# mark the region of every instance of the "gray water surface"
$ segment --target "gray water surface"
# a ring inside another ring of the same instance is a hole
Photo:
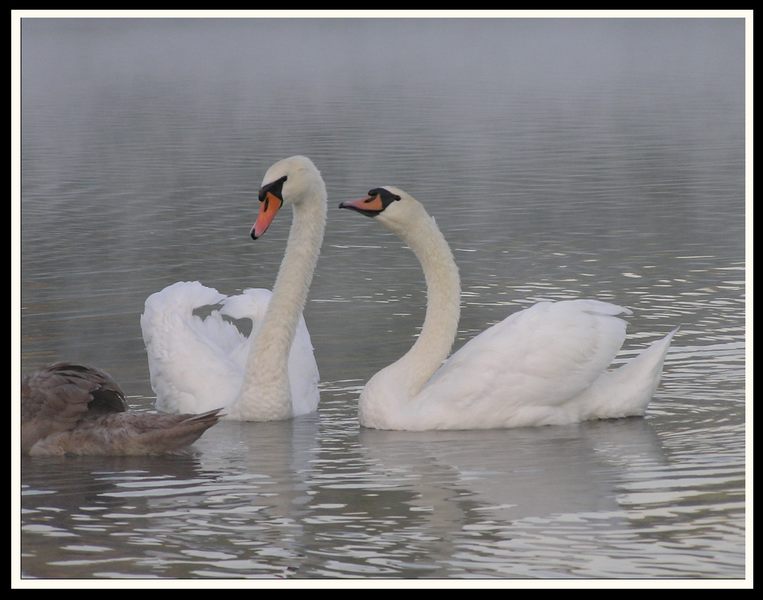
[[[254,243],[247,235],[258,210],[256,192],[268,166],[285,155],[308,154],[323,173],[331,200],[327,233],[305,313],[321,373],[320,412],[288,423],[220,423],[201,437],[192,455],[160,458],[24,458],[21,465],[21,571],[23,578],[743,578],[745,573],[744,23],[734,19],[531,20],[23,19],[22,29],[21,367],[26,372],[55,360],[81,361],[110,371],[126,391],[134,410],[152,410],[154,402],[138,320],[146,297],[174,281],[197,280],[230,294],[247,287],[271,287],[284,250],[291,215],[280,214],[266,236]],[[425,312],[423,276],[410,250],[371,220],[334,207],[387,183],[403,187],[426,205],[451,244],[462,275],[462,317],[456,348],[490,324],[539,300],[587,297],[616,302],[634,311],[620,362],[680,324],[647,417],[568,426],[491,431],[405,433],[359,429],[356,398],[365,381],[412,345]]]

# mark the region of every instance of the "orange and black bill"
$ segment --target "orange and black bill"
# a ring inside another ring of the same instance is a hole
[[[274,181],[265,185],[259,190],[258,196],[261,203],[257,219],[251,230],[251,235],[252,239],[256,239],[262,236],[269,227],[283,204],[283,199],[282,186],[288,177],[284,176]]]
[[[353,210],[366,216],[373,217],[384,211],[390,203],[400,199],[400,197],[383,188],[377,188],[369,191],[368,196],[360,199],[342,202],[338,208],[345,208]]]

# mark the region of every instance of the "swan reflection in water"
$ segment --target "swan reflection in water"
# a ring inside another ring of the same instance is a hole
[[[68,459],[64,470],[59,459],[26,458],[23,467],[24,553],[50,572],[75,576],[78,568],[111,576],[234,577],[459,576],[467,571],[509,577],[506,560],[495,574],[473,562],[505,543],[529,524],[577,515],[581,518],[596,514],[627,529],[627,508],[618,504],[618,489],[634,472],[662,462],[660,443],[647,420],[625,419],[556,427],[524,428],[508,430],[405,432],[350,428],[355,413],[345,410],[350,394],[337,395],[330,400],[321,419],[316,413],[287,421],[264,423],[221,422],[197,442],[195,456],[145,459]],[[56,537],[56,552],[51,551],[50,537]]]
[[[663,460],[660,442],[649,422],[637,417],[572,425],[504,430],[405,432],[363,429],[359,436],[365,453],[383,473],[400,475],[404,484],[417,491],[416,506],[431,509],[434,516],[440,508],[453,511],[452,500],[459,506],[464,521],[499,517],[505,521],[567,513],[618,510],[617,485],[628,477],[628,464],[660,464]]]
[[[517,556],[516,552],[543,552],[543,548],[567,548],[559,542],[570,535],[569,545],[580,543],[581,539],[601,547],[587,554],[606,553],[606,535],[615,530],[620,537],[631,537],[633,526],[628,506],[621,501],[624,486],[644,471],[666,464],[660,440],[648,421],[637,417],[564,426],[523,428],[507,430],[406,432],[363,429],[360,433],[361,448],[374,480],[408,493],[401,511],[410,515],[400,521],[412,534],[409,542],[419,547],[421,564],[447,566],[447,571],[436,576],[474,576],[469,573],[503,577],[558,577],[564,574],[564,566],[574,562],[569,556],[548,555],[544,571]]]

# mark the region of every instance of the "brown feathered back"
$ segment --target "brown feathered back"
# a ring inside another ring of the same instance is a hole
[[[179,449],[193,442],[207,429],[220,420],[219,409],[200,415],[176,415],[128,412],[124,393],[111,376],[101,369],[60,361],[23,378],[21,394],[21,425],[22,453],[27,454],[93,454],[112,455],[135,454],[159,454]]]

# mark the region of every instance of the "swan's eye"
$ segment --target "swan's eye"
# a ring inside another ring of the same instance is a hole
[[[399,195],[391,194],[392,198],[396,201],[397,201],[401,200],[401,197]]]

